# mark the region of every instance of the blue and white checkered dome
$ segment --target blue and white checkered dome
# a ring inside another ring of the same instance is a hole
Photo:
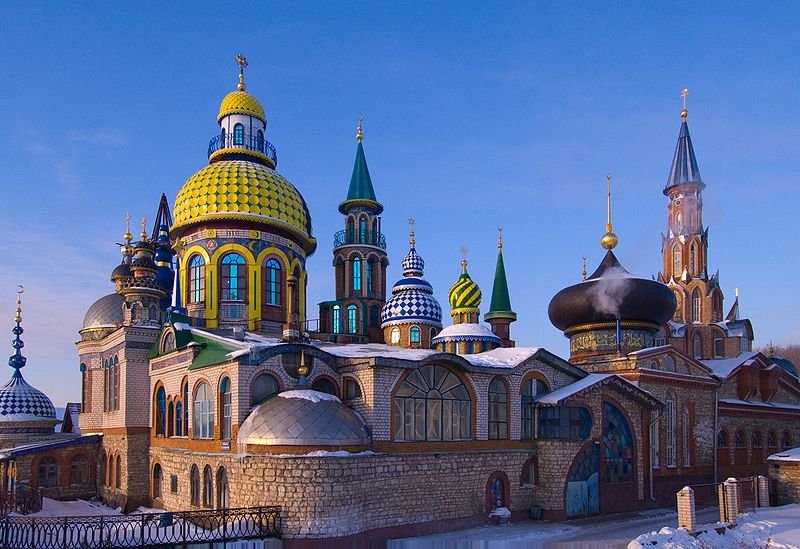
[[[441,306],[433,295],[433,287],[422,277],[424,273],[424,262],[413,246],[402,261],[403,271],[403,278],[394,284],[392,291],[392,296],[385,304],[381,313],[382,328],[389,326],[401,324],[414,324],[419,323],[441,328],[442,312]]]
[[[53,423],[57,421],[55,409],[51,400],[41,391],[35,388],[26,382],[20,373],[16,371],[9,382],[0,389],[0,423],[42,421]]]
[[[424,271],[424,261],[418,253],[413,245],[402,261],[403,275],[407,277],[412,276],[422,276]]]

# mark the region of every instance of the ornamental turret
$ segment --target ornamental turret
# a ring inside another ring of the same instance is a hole
[[[410,221],[410,249],[402,261],[403,277],[394,284],[391,297],[384,306],[381,315],[383,333],[386,344],[410,348],[430,348],[432,340],[442,328],[442,313],[440,305],[434,296],[431,284],[424,279],[424,261],[416,249],[413,217]]]
[[[344,217],[344,229],[334,234],[333,253],[333,263],[335,278],[335,299],[319,303],[319,335],[331,341],[344,342],[384,342],[384,337],[381,325],[380,312],[386,301],[386,270],[389,263],[387,254],[385,237],[381,232],[381,214],[384,206],[377,201],[362,142],[364,137],[362,121],[362,114],[357,125],[357,150],[353,169],[346,198],[337,208]]]
[[[131,245],[132,238],[129,227],[126,230],[124,247],[129,249],[123,251],[124,255],[131,254],[130,265],[130,276],[123,278],[111,273],[118,293],[124,299],[123,312],[123,323],[127,325],[140,325],[159,326],[163,317],[162,302],[166,300],[169,293],[169,288],[165,288],[157,277],[158,269],[155,260],[157,245],[155,241],[149,239],[146,230],[146,218],[142,218],[140,240]]]
[[[243,328],[287,339],[296,339],[306,330],[306,258],[315,251],[317,243],[312,234],[311,216],[302,194],[285,178],[276,172],[277,156],[275,149],[266,139],[267,120],[261,103],[246,90],[244,71],[248,61],[240,54],[235,57],[240,72],[237,88],[223,98],[217,117],[219,132],[209,142],[207,164],[185,182],[175,200],[174,219],[169,236],[178,253],[180,292],[174,302],[184,306],[192,324],[212,328]]]
[[[510,324],[517,320],[517,314],[512,311],[506,275],[503,258],[503,250],[502,229],[499,229],[498,244],[498,253],[491,299],[490,306],[490,310],[484,315],[484,319],[491,325],[492,332],[501,339],[503,347],[511,347],[515,346],[515,342],[510,339]]]
[[[479,323],[482,294],[479,286],[471,278],[467,270],[466,248],[462,248],[461,275],[451,287],[448,293],[448,298],[451,308],[452,325],[445,328],[433,339],[434,348],[440,351],[461,354],[472,354],[490,350],[501,346],[501,339],[485,326]]]

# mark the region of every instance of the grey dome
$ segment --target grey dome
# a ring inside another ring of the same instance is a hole
[[[337,446],[354,446],[370,444],[370,435],[364,422],[357,414],[335,396],[311,390],[297,390],[282,392],[256,407],[240,427],[238,434],[239,442],[257,445]]]
[[[115,327],[123,324],[123,308],[124,298],[118,294],[114,293],[105,296],[97,300],[90,306],[85,315],[82,327],[83,330],[95,328]]]

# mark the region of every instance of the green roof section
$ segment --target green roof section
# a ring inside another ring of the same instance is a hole
[[[221,363],[231,360],[228,355],[232,352],[242,350],[241,346],[226,343],[221,339],[203,336],[201,332],[190,329],[188,325],[188,317],[170,310],[167,319],[161,329],[159,334],[147,355],[148,359],[186,349],[192,343],[199,348],[188,370],[194,370]],[[164,332],[169,328],[175,333],[176,349],[161,353],[160,345]]]
[[[358,205],[364,205],[373,207],[378,215],[383,211],[383,207],[377,200],[369,172],[362,143],[359,141],[353,170],[346,200],[339,205],[339,211],[345,215],[350,207]]]
[[[498,318],[508,318],[516,320],[516,315],[511,308],[510,298],[507,281],[502,252],[502,248],[499,248],[489,311],[484,316],[485,319]]]

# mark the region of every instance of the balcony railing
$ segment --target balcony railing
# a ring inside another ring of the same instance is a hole
[[[386,249],[386,242],[385,235],[379,232],[367,230],[368,231],[348,230],[344,229],[335,233],[333,247],[336,248],[347,245],[368,245],[380,247],[382,249]]]
[[[229,148],[241,148],[252,151],[260,152],[270,158],[277,168],[277,152],[274,146],[262,137],[246,134],[242,136],[238,137],[234,134],[226,134],[224,135],[216,135],[210,140],[208,150],[208,157],[210,158],[212,154],[219,150]]]

